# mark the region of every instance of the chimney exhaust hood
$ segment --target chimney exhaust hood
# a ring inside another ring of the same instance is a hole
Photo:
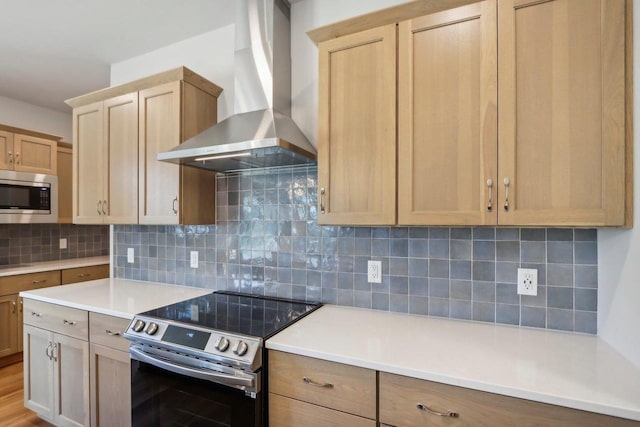
[[[158,160],[222,172],[258,168],[312,164],[316,162],[316,150],[291,118],[291,76],[289,3],[285,0],[246,0],[236,2],[236,43],[234,55],[235,67],[235,114],[216,124],[169,151],[157,154]]]

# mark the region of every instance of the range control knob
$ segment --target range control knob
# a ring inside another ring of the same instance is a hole
[[[218,337],[217,341],[216,339],[215,347],[218,351],[223,352],[224,352],[228,349],[229,345],[230,344],[228,339],[224,337]]]
[[[239,356],[243,356],[246,353],[248,349],[248,345],[244,341],[240,340],[234,345],[233,349],[233,353],[234,353]]]
[[[145,325],[145,322],[139,319],[135,321],[132,327],[132,329],[136,332],[140,332],[144,329]]]
[[[157,333],[158,329],[159,328],[157,324],[152,322],[151,324],[150,322],[145,331],[148,335],[153,335]]]

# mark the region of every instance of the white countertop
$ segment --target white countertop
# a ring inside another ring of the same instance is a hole
[[[632,419],[640,421],[640,370],[623,357],[597,336],[436,318],[346,307],[325,305],[265,342],[267,348],[458,386]]]
[[[20,292],[20,296],[37,300],[129,319],[135,314],[213,292],[211,289],[206,289],[163,284],[158,283],[110,278],[27,291]]]
[[[97,257],[91,257],[39,262],[15,266],[5,267],[0,267],[0,277],[31,273],[41,272],[65,269],[91,266],[95,265],[110,264],[109,256],[99,256]]]

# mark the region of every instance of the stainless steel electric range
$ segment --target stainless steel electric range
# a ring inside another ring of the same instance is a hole
[[[267,359],[263,341],[318,308],[320,304],[219,291],[208,295],[191,299],[136,315],[123,335],[130,340],[132,403],[132,425],[137,427],[206,426],[260,427],[267,425]]]

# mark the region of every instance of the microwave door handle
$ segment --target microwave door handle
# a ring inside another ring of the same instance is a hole
[[[251,388],[255,386],[255,379],[249,377],[243,378],[232,375],[219,373],[207,370],[203,370],[169,362],[155,357],[131,345],[130,350],[130,355],[132,359],[149,364],[153,366],[179,374],[210,381],[225,385],[234,386],[243,386]]]

